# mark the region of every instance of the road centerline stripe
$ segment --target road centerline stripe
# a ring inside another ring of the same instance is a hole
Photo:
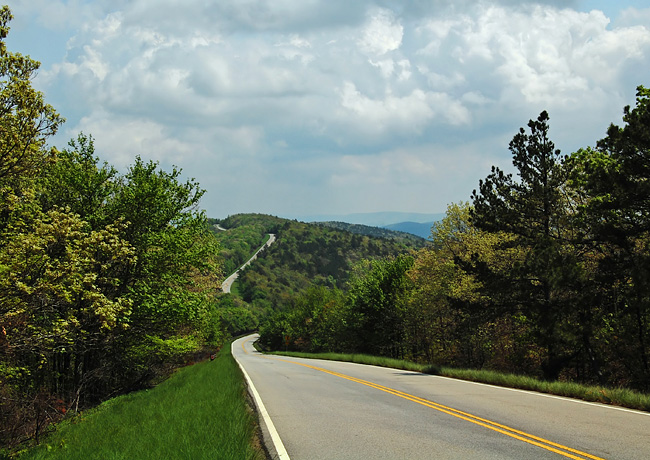
[[[596,460],[604,460],[603,458],[563,445],[554,442],[478,416],[465,412],[413,395],[388,387],[344,374],[303,363],[277,358],[272,358],[285,362],[301,366],[325,373],[373,388],[405,399],[475,424],[524,442],[528,443],[571,459],[578,460],[583,460],[587,459]]]

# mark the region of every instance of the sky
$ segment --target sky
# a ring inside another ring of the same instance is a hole
[[[33,84],[67,121],[48,143],[61,149],[81,132],[94,137],[97,155],[124,173],[137,154],[169,171],[174,164],[207,191],[200,204],[209,217],[223,218],[240,212],[256,212],[286,217],[390,211],[441,214],[449,203],[466,202],[493,165],[512,171],[509,142],[522,126],[546,109],[550,116],[550,138],[565,155],[603,139],[610,123],[620,124],[624,106],[634,104],[637,85],[650,86],[650,0],[492,0],[409,0],[5,0],[15,15],[6,42],[10,51],[27,54],[42,63]]]

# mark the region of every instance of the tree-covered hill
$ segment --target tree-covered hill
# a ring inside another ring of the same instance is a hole
[[[258,214],[237,214],[224,219],[208,219],[210,230],[214,233],[222,248],[220,255],[223,261],[223,272],[226,277],[239,268],[264,242],[268,233],[277,233],[278,228],[284,224],[285,220],[274,216]]]
[[[425,240],[408,235],[403,236],[391,231],[391,239],[364,235],[319,224],[311,224],[260,214],[238,214],[223,220],[209,220],[213,226],[219,225],[227,231],[215,230],[222,247],[222,254],[226,256],[225,266],[236,269],[264,242],[267,233],[276,233],[277,242],[263,252],[256,262],[244,271],[237,282],[237,290],[244,301],[251,305],[257,315],[264,315],[276,310],[282,310],[293,296],[313,285],[317,285],[343,288],[355,264],[365,259],[375,259],[407,253],[426,244]]]

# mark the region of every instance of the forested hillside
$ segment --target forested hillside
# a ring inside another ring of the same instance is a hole
[[[549,115],[544,111],[516,134],[509,145],[516,174],[507,174],[494,166],[472,195],[471,202],[450,205],[445,219],[432,227],[432,246],[411,255],[384,258],[359,264],[345,288],[321,282],[299,293],[291,302],[292,308],[276,314],[261,327],[261,343],[268,348],[313,351],[363,352],[430,363],[505,371],[545,378],[629,387],[645,391],[650,389],[650,114],[650,90],[639,86],[635,108],[624,108],[623,126],[612,125],[596,145],[563,157],[549,138]]]
[[[333,221],[328,221],[324,222],[317,222],[316,224],[363,235],[372,236],[386,239],[390,239],[398,241],[414,247],[423,247],[427,244],[426,239],[411,233],[408,233],[404,231],[395,230],[358,224],[351,224],[343,222]],[[427,237],[429,236],[430,226],[427,227]],[[417,226],[422,224],[413,224]]]
[[[276,233],[285,220],[273,216],[258,214],[237,214],[222,220],[210,218],[208,222],[211,230],[220,244],[221,248],[220,257],[223,261],[223,271],[226,276],[230,275],[249,259],[252,254],[265,242],[268,233]]]
[[[285,309],[290,305],[294,296],[314,285],[345,288],[346,283],[355,265],[366,259],[375,259],[407,253],[423,246],[424,240],[391,232],[391,239],[367,236],[316,224],[311,224],[259,214],[237,214],[221,221],[213,221],[228,231],[216,231],[222,246],[222,254],[232,258],[231,272],[240,266],[263,242],[267,233],[274,233],[277,237],[276,242],[262,253],[260,257],[242,273],[234,288],[240,295],[230,300],[239,307],[247,306],[256,318],[261,319],[276,311]]]

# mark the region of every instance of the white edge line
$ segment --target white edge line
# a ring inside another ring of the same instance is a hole
[[[240,362],[235,358],[235,359],[243,374],[246,380],[250,391],[254,399],[259,412],[262,417],[270,435],[273,444],[279,459],[282,460],[291,460],[270,417],[250,377]],[[231,353],[234,346],[235,342],[231,342]],[[231,354],[235,357],[235,353]]]
[[[458,381],[465,383],[490,387],[500,389],[507,391],[518,392],[546,398],[557,399],[580,404],[588,405],[605,409],[614,410],[631,413],[644,416],[650,416],[650,413],[643,411],[603,403],[587,401],[575,398],[544,393],[532,390],[528,390],[513,388],[490,384],[437,375],[431,375],[443,379]]]

